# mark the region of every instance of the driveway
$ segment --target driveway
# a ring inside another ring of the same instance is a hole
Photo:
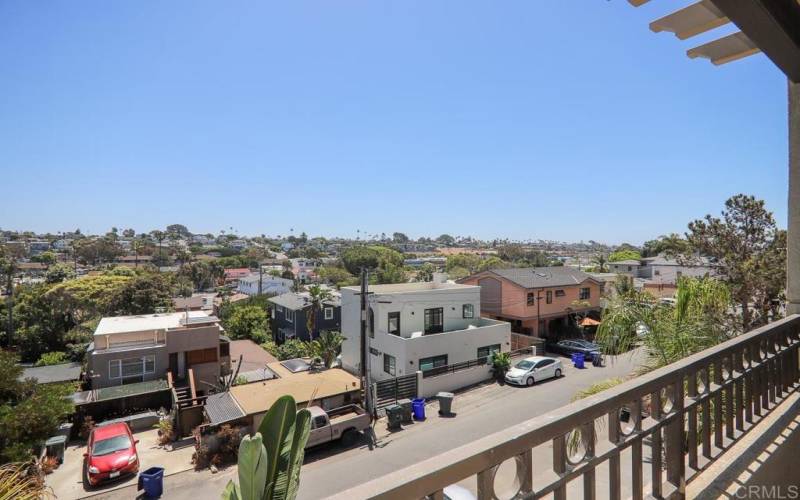
[[[364,443],[350,449],[342,449],[336,445],[308,451],[301,475],[300,499],[319,499],[339,492],[371,479],[390,473],[539,415],[569,403],[576,392],[604,379],[628,375],[641,361],[640,352],[616,357],[606,357],[607,365],[601,368],[590,366],[582,370],[574,369],[564,357],[565,373],[561,379],[545,381],[531,387],[502,386],[495,383],[485,383],[457,394],[453,406],[456,417],[440,418],[437,414],[437,402],[427,407],[428,418],[425,422],[412,424],[397,432],[387,432],[384,418],[374,426],[379,444],[371,452]],[[203,498],[216,498],[230,479],[236,480],[236,467],[230,467],[214,475],[207,471],[176,474],[165,480],[165,489],[171,500],[197,500]],[[536,455],[537,472],[544,472],[553,454],[543,447]],[[101,498],[133,498],[132,491],[128,489],[111,492]],[[465,484],[470,490],[475,487],[466,480]]]
[[[85,442],[74,441],[69,444],[65,452],[64,463],[46,478],[46,484],[51,488],[59,500],[83,498],[131,486],[136,489],[137,477],[133,476],[95,488],[89,491],[84,490],[82,480],[83,454],[86,449]],[[135,433],[135,438],[139,440],[137,447],[140,459],[141,470],[156,466],[165,468],[165,474],[172,474],[185,471],[192,468],[191,459],[194,449],[194,439],[185,440],[178,444],[170,451],[157,445],[157,430],[153,429]],[[134,495],[126,498],[134,498]]]

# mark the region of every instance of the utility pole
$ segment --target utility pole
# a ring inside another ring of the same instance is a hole
[[[370,377],[368,363],[369,356],[368,352],[367,329],[368,313],[367,309],[368,283],[369,272],[366,268],[362,268],[361,273],[360,307],[361,311],[360,333],[361,351],[361,370],[362,386],[365,391],[365,407],[372,420],[373,414]]]
[[[258,292],[259,297],[262,293],[263,272],[263,267],[261,263],[259,262],[259,275]]]

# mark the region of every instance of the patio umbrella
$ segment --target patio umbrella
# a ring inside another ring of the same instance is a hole
[[[600,321],[593,319],[589,317],[585,317],[579,323],[581,327],[596,326],[600,324]]]

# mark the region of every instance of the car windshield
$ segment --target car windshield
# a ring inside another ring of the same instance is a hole
[[[588,341],[584,340],[576,340],[575,343],[582,347],[593,349],[598,348],[598,345]]]
[[[127,435],[122,435],[98,441],[94,445],[93,451],[92,455],[97,456],[107,455],[112,453],[130,448],[131,445],[130,440]]]
[[[527,370],[529,369],[533,366],[533,362],[526,360],[521,360],[515,367],[523,370]]]

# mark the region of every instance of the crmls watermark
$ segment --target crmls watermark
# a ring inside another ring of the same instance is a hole
[[[740,486],[732,496],[737,499],[760,500],[789,500],[800,499],[800,485],[778,486],[754,485]]]

